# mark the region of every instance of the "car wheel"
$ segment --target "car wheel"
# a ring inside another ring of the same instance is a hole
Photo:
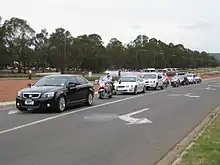
[[[89,93],[86,100],[86,105],[91,106],[92,106],[93,102],[93,96],[91,92],[89,92]]]
[[[60,96],[57,100],[57,111],[60,112],[61,112],[65,111],[66,105],[66,98],[65,100],[64,96]]]
[[[134,93],[136,96],[137,92],[137,87],[135,87],[134,89]]]
[[[162,90],[164,89],[164,84],[161,84],[163,85],[159,88]]]
[[[144,86],[143,89],[143,93],[146,93],[146,86]]]

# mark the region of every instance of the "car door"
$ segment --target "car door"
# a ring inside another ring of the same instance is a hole
[[[156,76],[158,77],[158,85],[161,86],[163,85],[163,80],[161,75]]]
[[[71,103],[77,102],[79,99],[79,95],[78,84],[79,84],[76,78],[76,76],[72,76],[70,77],[69,77],[68,81],[68,85],[69,83],[74,84],[76,85],[73,87],[69,87],[67,86],[68,89],[66,90],[68,90],[66,94],[67,94],[68,101]]]
[[[84,77],[80,76],[76,76],[77,80],[79,84],[77,87],[78,88],[79,100],[81,100],[86,99],[88,94],[89,88],[88,82],[89,83]]]
[[[137,77],[137,88],[139,93],[141,91],[143,87],[142,88],[142,83],[140,77]]]

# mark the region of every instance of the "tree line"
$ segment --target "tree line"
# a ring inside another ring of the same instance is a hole
[[[180,68],[216,67],[219,63],[215,58],[204,51],[200,52],[186,48],[181,44],[175,45],[171,43],[167,44],[154,38],[149,38],[144,35],[139,35],[136,39],[125,45],[116,38],[112,38],[106,46],[103,45],[103,41],[100,35],[96,34],[86,34],[75,37],[73,37],[69,31],[62,28],[57,28],[53,33],[49,34],[46,29],[42,29],[41,32],[37,33],[30,26],[26,20],[14,17],[9,20],[0,21],[0,67],[3,68],[7,66],[15,67],[15,64],[18,68],[19,72],[25,72],[26,68],[34,67],[37,68],[43,68],[43,70],[48,67],[53,67],[58,69],[63,72],[66,70],[89,70],[95,72],[99,72],[108,69],[117,69],[121,68],[132,69],[142,69],[150,67],[159,68],[171,67]]]

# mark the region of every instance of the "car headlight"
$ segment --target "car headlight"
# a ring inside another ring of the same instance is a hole
[[[17,93],[17,97],[21,97],[22,94],[19,90]]]
[[[131,87],[134,87],[134,85],[131,85]]]
[[[129,85],[125,86],[128,87],[129,87]]]
[[[48,93],[44,93],[42,97],[45,98],[50,98],[54,97],[55,93],[56,92],[46,92]]]
[[[152,82],[155,83],[155,81]]]

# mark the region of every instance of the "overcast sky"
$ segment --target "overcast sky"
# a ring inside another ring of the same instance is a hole
[[[127,43],[135,39],[137,35],[142,34],[159,39],[167,43],[172,42],[176,44],[180,43],[187,47],[192,49],[203,50],[210,52],[220,52],[220,11],[219,13],[220,0],[145,0],[34,0],[7,0],[2,2],[1,1],[0,13],[3,19],[9,19],[12,17],[19,17],[27,20],[33,29],[34,28],[38,33],[42,28],[46,28],[51,33],[58,27],[62,27],[70,31],[73,36],[84,34],[96,33],[102,36],[105,45],[112,37],[116,37],[124,43]]]

